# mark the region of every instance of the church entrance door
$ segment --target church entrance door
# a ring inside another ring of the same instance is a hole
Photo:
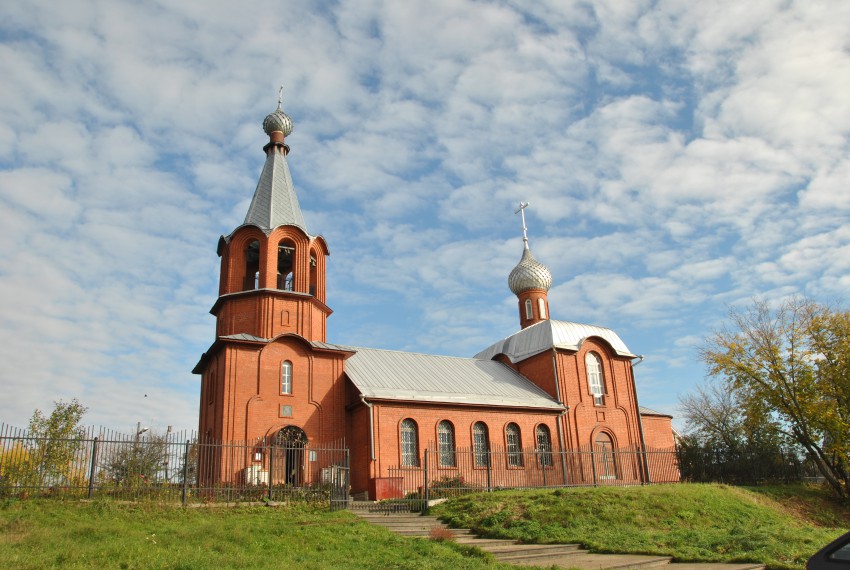
[[[305,447],[307,443],[307,436],[303,430],[295,426],[287,426],[280,430],[274,437],[273,461],[272,470],[274,474],[273,479],[274,484],[283,484],[288,486],[301,487],[304,483]]]

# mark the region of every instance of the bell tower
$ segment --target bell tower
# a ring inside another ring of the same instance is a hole
[[[520,322],[522,329],[549,319],[548,300],[547,293],[552,284],[552,276],[548,267],[535,259],[529,247],[524,214],[524,209],[530,204],[521,202],[515,213],[521,214],[522,221],[524,250],[520,261],[511,272],[508,279],[509,288],[518,297]]]
[[[219,297],[210,312],[217,317],[217,337],[243,334],[269,339],[284,333],[294,333],[309,341],[326,341],[326,320],[332,311],[326,306],[326,259],[329,253],[324,237],[308,234],[287,163],[290,148],[285,142],[293,129],[292,119],[282,111],[280,98],[277,110],[268,115],[263,122],[263,128],[270,140],[263,148],[266,155],[265,163],[244,222],[230,234],[219,239],[218,250],[221,262]]]

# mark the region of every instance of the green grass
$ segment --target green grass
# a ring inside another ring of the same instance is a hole
[[[850,527],[850,509],[830,501],[822,491],[804,486],[783,486],[738,488],[721,485],[689,485],[560,489],[556,490],[507,491],[456,498],[431,510],[455,526],[471,528],[486,536],[512,538],[534,543],[580,543],[595,552],[648,554],[673,556],[676,561],[725,562],[761,562],[773,569],[801,569],[809,556]]]
[[[282,568],[317,569],[335,568],[392,569],[461,569],[504,568],[478,551],[451,543],[399,537],[382,528],[371,525],[346,512],[333,513],[308,507],[183,508],[148,504],[129,505],[103,501],[91,503],[53,500],[8,501],[0,505],[0,568],[31,569],[55,568],[164,569],[267,569]]]

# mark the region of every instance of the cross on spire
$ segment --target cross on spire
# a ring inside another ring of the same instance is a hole
[[[278,111],[282,111],[282,98],[283,86],[281,85],[279,89],[278,98]]]
[[[524,209],[528,207],[530,203],[524,202],[520,202],[518,209],[514,212],[521,214],[523,234],[524,249],[529,249],[528,243],[526,223],[524,213]]]

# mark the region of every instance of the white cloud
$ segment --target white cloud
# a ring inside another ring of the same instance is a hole
[[[0,284],[5,318],[0,328],[0,371],[8,397],[0,404],[0,419],[22,424],[34,407],[48,408],[53,398],[80,396],[92,409],[89,420],[119,425],[141,420],[191,427],[195,420],[196,379],[188,372],[215,332],[208,310],[217,292],[216,240],[241,223],[263,162],[261,118],[274,108],[277,85],[284,84],[284,108],[296,121],[288,159],[311,232],[322,232],[330,242],[329,304],[336,309],[329,327],[353,344],[471,354],[516,328],[516,305],[504,281],[522,252],[516,202],[526,201],[531,247],[557,278],[549,297],[553,316],[613,327],[649,357],[638,371],[642,404],[672,409],[671,394],[699,380],[689,346],[722,318],[725,304],[802,292],[828,299],[848,289],[850,110],[843,95],[850,89],[850,7],[824,2],[583,2],[380,2],[213,4],[202,2],[120,4],[78,0],[57,5],[39,1],[5,7],[0,46],[0,233],[4,238]],[[379,310],[387,296],[398,306],[390,315]]]

